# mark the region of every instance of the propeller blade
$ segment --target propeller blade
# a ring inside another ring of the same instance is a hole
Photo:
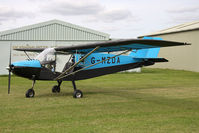
[[[8,85],[8,94],[10,94],[10,87],[11,75],[11,70],[9,70]]]
[[[11,47],[12,45],[10,43],[10,50],[9,63],[9,70],[8,83],[8,94],[10,94],[10,90],[11,76],[11,68],[12,70],[11,63]]]

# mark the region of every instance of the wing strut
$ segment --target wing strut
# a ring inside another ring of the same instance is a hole
[[[93,66],[101,63],[108,60],[116,57],[126,53],[132,50],[127,50],[125,51],[110,58],[108,58],[99,62],[96,63],[83,68],[73,72],[66,75],[60,76],[58,79],[59,80],[60,80],[71,75],[75,75],[74,74],[85,69]],[[57,79],[56,79],[56,80],[57,80]]]
[[[26,52],[25,50],[24,52],[28,58],[30,61],[31,59],[27,53]]]
[[[58,80],[63,79],[60,77],[64,76],[64,75],[75,67],[81,62],[94,52],[101,47],[99,46],[98,46],[95,48],[90,52],[83,57],[77,62],[69,68],[63,72],[57,77],[53,80]]]

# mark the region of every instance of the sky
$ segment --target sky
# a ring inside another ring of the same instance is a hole
[[[71,23],[103,32],[110,34],[112,38],[135,38],[142,35],[172,27],[176,25],[199,20],[199,0],[0,0],[0,31],[2,31],[47,21],[54,19],[65,21]]]

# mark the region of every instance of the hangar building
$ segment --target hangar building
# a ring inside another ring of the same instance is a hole
[[[74,45],[80,43],[90,43],[100,41],[105,41],[110,39],[110,35],[105,33],[82,27],[69,23],[57,20],[52,20],[50,21],[44,22],[19,28],[0,32],[0,54],[1,52],[0,61],[1,65],[0,66],[0,75],[4,74],[8,74],[8,71],[5,69],[8,65],[10,44],[12,44],[12,49],[14,48],[27,47],[51,47],[55,46]],[[16,51],[12,51],[12,62],[20,60],[26,59],[26,57],[25,53]],[[35,53],[30,53],[28,54],[32,57],[36,55]],[[60,59],[62,60],[66,60],[64,55]],[[60,62],[67,62],[65,61],[58,61]],[[57,69],[61,69],[61,66],[60,68]],[[64,65],[63,63],[61,64]]]
[[[163,57],[169,60],[169,62],[167,63],[158,63],[151,67],[160,68],[165,68],[176,69],[194,71],[199,72],[199,58],[198,60],[199,54],[199,21],[194,21],[196,22],[192,22],[179,25],[163,30],[149,34],[138,37],[141,38],[145,36],[157,37],[161,37],[164,40],[176,41],[183,42],[191,43],[191,45],[163,48],[160,50],[159,57]]]

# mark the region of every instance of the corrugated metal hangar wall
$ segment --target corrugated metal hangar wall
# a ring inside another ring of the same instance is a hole
[[[163,48],[160,50],[159,57],[163,57],[169,60],[169,62],[167,63],[158,63],[150,67],[157,68],[165,68],[176,69],[194,71],[199,72],[199,59],[198,61],[199,55],[199,21],[194,21],[196,22],[192,22],[183,24],[163,30],[153,33],[145,35],[144,36],[160,37],[164,39],[165,40],[175,41],[191,43],[192,44],[188,46],[172,47]],[[144,37],[142,36],[138,37],[140,38]]]
[[[0,47],[1,45],[0,54],[1,52],[0,61],[1,62],[0,69],[0,75],[8,73],[6,69],[4,69],[8,66],[9,54],[9,49],[11,43],[12,45],[12,49],[14,48],[25,47],[52,47],[56,46],[73,45],[81,43],[90,43],[100,41],[104,41],[109,40],[110,35],[105,33],[82,27],[76,25],[61,21],[57,20],[52,20],[46,22],[40,23],[11,30],[0,32]],[[25,53],[16,51],[12,51],[12,61],[16,61],[26,59],[26,57]],[[68,57],[64,56],[60,56],[60,58],[58,58],[58,61],[61,65],[57,68],[61,70]],[[36,53],[30,53],[28,54],[32,57],[36,56]]]

